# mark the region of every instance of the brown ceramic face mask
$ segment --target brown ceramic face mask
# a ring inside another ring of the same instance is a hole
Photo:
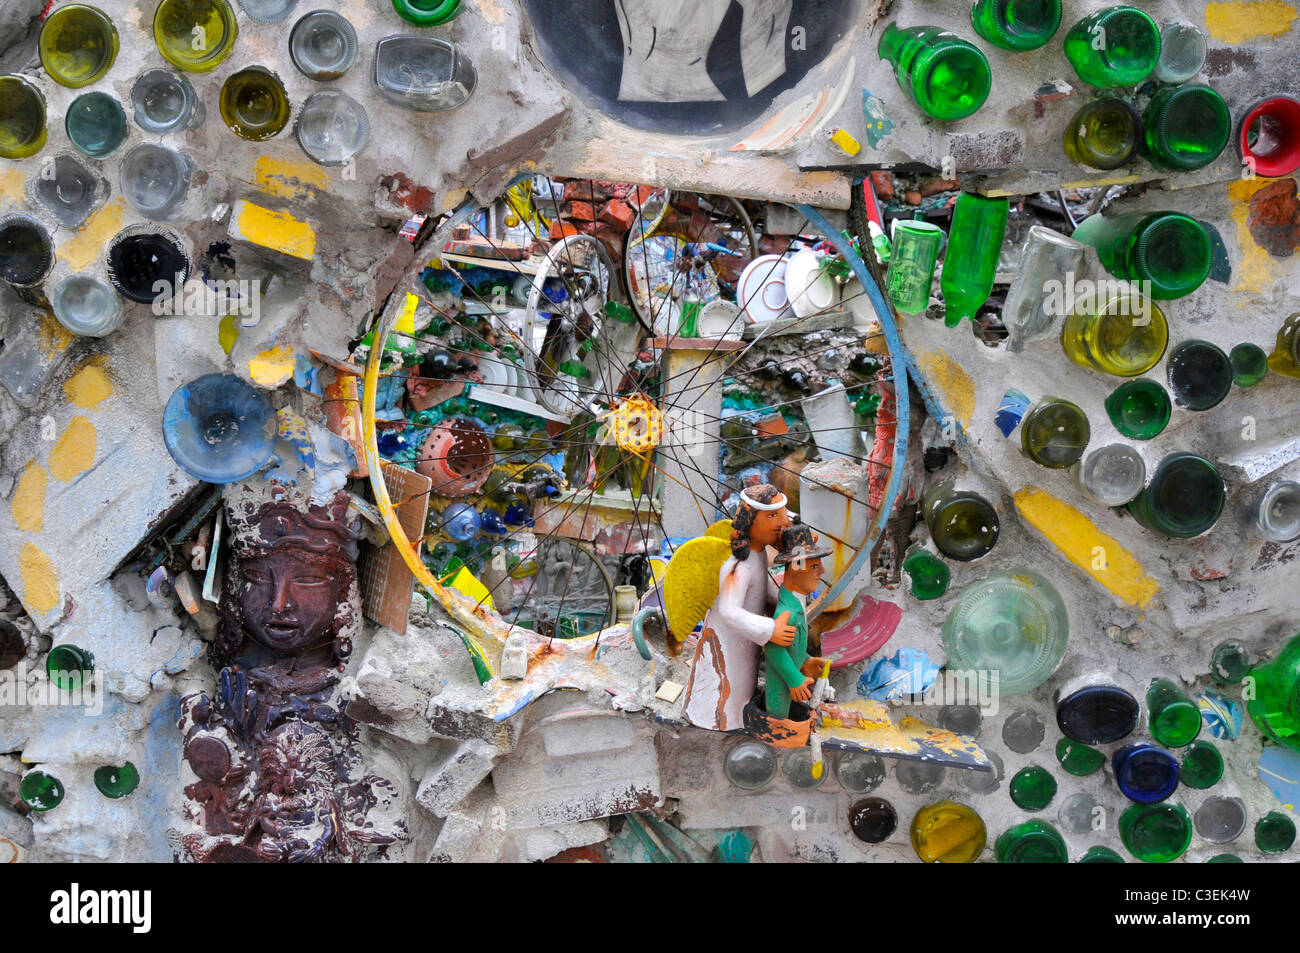
[[[278,652],[292,654],[328,642],[332,621],[344,596],[338,574],[330,572],[324,560],[287,548],[267,554],[246,559],[240,567],[245,583],[240,599],[240,606],[247,631],[260,644]]]

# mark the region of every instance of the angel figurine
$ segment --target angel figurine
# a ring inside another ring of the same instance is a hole
[[[731,554],[720,567],[717,597],[706,614],[686,690],[685,717],[692,725],[720,731],[743,730],[743,710],[757,688],[759,649],[770,643],[789,647],[796,639],[796,627],[775,621],[769,609],[777,601],[776,585],[769,575],[766,548],[780,545],[783,532],[791,525],[786,498],[774,485],[762,484],[741,490],[739,507],[733,519],[730,543]]]

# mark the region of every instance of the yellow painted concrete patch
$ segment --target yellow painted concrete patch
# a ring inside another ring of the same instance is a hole
[[[0,197],[10,204],[19,202],[22,198],[25,178],[22,172],[16,168],[11,168],[0,173]]]
[[[1207,4],[1205,13],[1207,30],[1214,39],[1229,43],[1241,43],[1261,37],[1277,37],[1288,32],[1300,13],[1293,4],[1279,0],[1228,0],[1228,2],[1212,2]]]
[[[283,198],[294,199],[310,189],[329,190],[330,176],[326,169],[310,161],[297,161],[264,154],[256,160],[254,171],[255,182],[264,193]]]
[[[45,526],[43,520],[48,473],[44,468],[32,461],[20,476],[11,503],[11,514],[18,529],[27,532],[41,532]]]
[[[104,256],[106,245],[116,233],[121,230],[124,218],[124,200],[119,196],[91,215],[83,227],[74,233],[58,250],[57,255],[75,272],[84,270]]]
[[[24,592],[23,601],[27,609],[34,614],[43,615],[55,609],[59,604],[58,575],[51,560],[40,548],[30,542],[25,542],[21,548],[19,558],[19,565],[23,583]]]
[[[500,25],[504,23],[504,12],[500,4],[497,0],[480,0],[477,6],[480,14],[487,20],[494,25]]]
[[[101,362],[93,361],[84,365],[65,381],[63,390],[68,400],[76,406],[84,409],[95,406],[113,394],[114,390],[111,380]]]
[[[316,239],[313,228],[307,223],[285,212],[275,211],[242,200],[237,203],[232,216],[229,232],[233,237],[254,243],[263,247],[309,261],[314,255]]]
[[[50,474],[57,480],[67,482],[92,468],[97,446],[97,431],[92,422],[84,417],[78,416],[73,418],[51,452],[48,465]]]
[[[1276,180],[1265,178],[1257,178],[1249,180],[1237,180],[1228,185],[1228,194],[1232,202],[1229,213],[1236,226],[1236,236],[1240,254],[1234,268],[1234,291],[1260,293],[1272,288],[1282,265],[1258,244],[1248,227],[1249,207],[1251,198],[1255,192]]]
[[[975,391],[973,381],[961,366],[942,353],[917,353],[918,364],[931,385],[937,390],[944,407],[956,417],[964,429],[968,429],[975,409]]]
[[[272,388],[277,387],[287,381],[292,374],[295,366],[295,360],[293,348],[282,345],[260,353],[249,362],[249,374],[255,384],[265,387]]]
[[[1146,607],[1159,591],[1159,585],[1144,569],[1138,560],[1115,539],[1099,530],[1082,512],[1036,487],[1024,487],[1012,497],[1021,516],[1069,559],[1124,602],[1135,607]]]
[[[360,32],[370,25],[373,18],[371,5],[363,0],[345,0],[340,11],[356,29]]]
[[[72,344],[77,339],[76,335],[69,331],[60,324],[51,312],[43,312],[40,318],[40,325],[38,329],[38,340],[46,358],[52,361]]]

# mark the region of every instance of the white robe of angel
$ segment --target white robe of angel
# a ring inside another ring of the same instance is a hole
[[[742,729],[742,710],[755,693],[761,647],[769,641],[774,629],[774,620],[768,613],[768,606],[775,603],[778,589],[769,575],[766,551],[752,552],[743,562],[729,556],[719,572],[719,595],[705,617],[686,691],[685,716],[690,723],[703,728],[728,731]]]

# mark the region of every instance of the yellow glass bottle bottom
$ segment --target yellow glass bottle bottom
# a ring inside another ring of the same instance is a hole
[[[1270,370],[1280,375],[1292,378],[1300,378],[1300,312],[1289,316],[1278,333],[1274,351],[1267,357]]]
[[[119,47],[118,35],[112,20],[100,10],[85,5],[73,4],[58,8],[51,14],[42,28],[38,42],[41,64],[52,80],[66,87],[79,88],[94,83],[105,75],[114,63]]]
[[[264,68],[255,66],[246,68],[230,76],[223,85],[219,100],[219,111],[227,126],[242,138],[252,141],[262,141],[273,137],[283,130],[291,116],[291,107],[280,79]]]
[[[0,76],[0,116],[6,117],[0,124],[0,157],[13,160],[26,158],[36,154],[43,148],[47,140],[46,121],[46,107],[44,97],[34,85],[17,75]]]
[[[1064,352],[1071,361],[1082,367],[1121,377],[1139,376],[1154,367],[1164,355],[1168,342],[1168,324],[1163,311],[1150,299],[1137,294],[1126,293],[1109,297],[1102,306],[1094,311],[1086,302],[1067,317],[1063,325],[1061,341]]]
[[[983,821],[974,810],[965,805],[950,801],[944,801],[922,808],[916,815],[911,826],[910,836],[912,845],[919,858],[925,863],[972,863],[979,857],[987,843],[987,832]]]
[[[227,0],[161,0],[155,14],[153,25],[154,38],[160,53],[168,62],[180,69],[191,72],[208,72],[215,68],[228,56],[234,46],[238,31],[234,12]]]

